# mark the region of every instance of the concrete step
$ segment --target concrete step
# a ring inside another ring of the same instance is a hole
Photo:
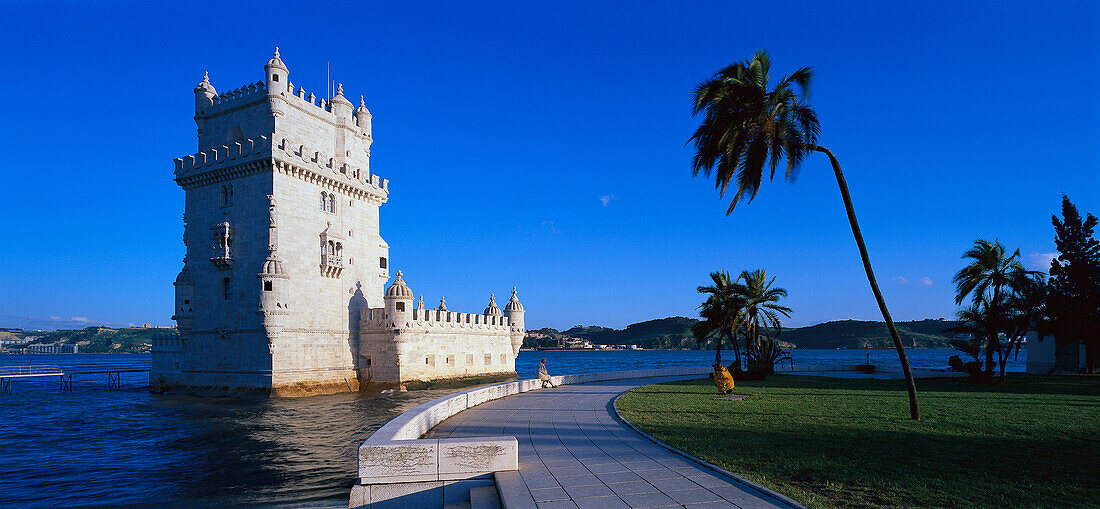
[[[518,471],[513,469],[512,471],[499,471],[494,473],[494,477],[498,492],[499,498],[503,509],[536,509],[537,507],[534,499]]]
[[[470,505],[471,509],[501,509],[500,501],[498,497],[496,486],[485,486],[470,489]]]
[[[456,502],[448,503],[443,506],[443,509],[471,509],[471,503],[467,501],[465,502]]]

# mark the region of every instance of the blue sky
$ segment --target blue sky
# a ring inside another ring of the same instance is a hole
[[[961,266],[960,255],[978,237],[996,237],[1031,263],[1054,250],[1050,220],[1064,191],[1084,210],[1100,214],[1100,12],[1093,2],[850,2],[810,2],[734,2],[467,2],[259,3],[202,8],[196,4],[15,2],[0,23],[5,103],[0,130],[5,149],[0,171],[0,326],[170,323],[173,280],[180,267],[183,193],[172,181],[172,159],[195,150],[192,89],[206,70],[220,91],[258,80],[276,44],[296,84],[322,95],[327,61],[350,97],[364,93],[373,117],[372,171],[391,180],[391,201],[382,208],[382,233],[391,246],[391,268],[403,270],[412,289],[432,303],[445,294],[451,310],[480,311],[493,291],[499,296],[518,285],[530,327],[596,324],[619,327],[649,318],[693,314],[709,271],[766,268],[790,294],[791,326],[845,318],[878,319],[827,159],[811,158],[794,185],[775,181],[728,217],[711,183],[690,175],[690,90],[717,69],[768,48],[778,75],[809,64],[817,70],[811,99],[822,120],[822,140],[842,161],[879,281],[896,320],[953,316],[951,276]]]

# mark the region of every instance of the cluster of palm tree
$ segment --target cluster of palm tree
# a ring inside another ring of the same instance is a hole
[[[970,262],[955,275],[956,295],[955,301],[958,306],[971,296],[971,303],[957,313],[963,324],[953,330],[970,334],[970,339],[952,341],[954,348],[974,356],[974,361],[969,370],[974,378],[993,381],[995,362],[999,367],[999,378],[1003,382],[1007,360],[1011,356],[1018,353],[1028,332],[1036,329],[1043,336],[1048,323],[1045,309],[1048,296],[1048,288],[1044,273],[1026,270],[1020,260],[1020,253],[1018,249],[1009,256],[1005,247],[997,240],[980,239],[962,256]],[[981,369],[981,358],[984,354],[984,369]]]
[[[828,157],[834,173],[869,284],[898,354],[906,382],[911,419],[920,420],[915,382],[900,338],[876,281],[843,173],[837,159],[830,150],[816,143],[821,130],[817,115],[808,101],[808,90],[813,74],[811,67],[803,67],[782,78],[771,89],[770,58],[766,51],[758,51],[751,59],[726,66],[697,86],[693,97],[692,114],[705,117],[689,141],[694,143],[693,175],[714,176],[716,188],[723,197],[732,184],[736,188],[726,213],[730,215],[739,201],[751,202],[759,191],[765,170],[771,180],[784,159],[783,179],[794,181],[803,162],[815,152]]]
[[[710,274],[712,285],[697,287],[698,292],[708,296],[699,307],[701,320],[694,325],[692,331],[699,343],[716,339],[716,365],[722,364],[721,351],[724,340],[729,342],[734,352],[734,361],[729,366],[732,375],[737,379],[754,378],[764,378],[774,372],[774,366],[781,361],[790,359],[789,355],[782,349],[777,339],[781,329],[780,316],[789,317],[791,309],[778,303],[779,299],[788,296],[785,289],[773,286],[775,278],[768,279],[766,271],[762,270],[744,271],[735,279],[731,279],[728,271],[720,270]],[[744,350],[738,338],[743,338]]]

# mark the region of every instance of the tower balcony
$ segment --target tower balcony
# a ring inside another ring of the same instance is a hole
[[[341,255],[326,254],[322,254],[320,266],[321,270],[323,276],[339,278],[345,266]]]
[[[232,258],[228,256],[218,256],[214,257],[211,257],[210,260],[220,271],[228,270],[232,268]]]

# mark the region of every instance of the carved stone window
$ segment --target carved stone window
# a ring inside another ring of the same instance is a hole
[[[320,210],[326,212],[335,213],[335,195],[324,191],[320,192]]]
[[[222,280],[222,300],[227,301],[231,300],[232,294],[232,287],[230,278],[227,277]]]
[[[222,191],[222,206],[229,206],[232,204],[233,194],[233,187],[231,183],[222,186],[221,193]]]

